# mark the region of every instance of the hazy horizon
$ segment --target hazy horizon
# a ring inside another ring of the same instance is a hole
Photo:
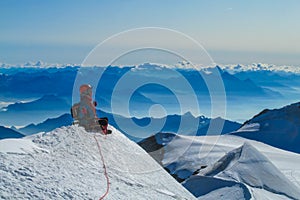
[[[193,38],[200,43],[216,63],[223,64],[239,64],[266,63],[280,65],[300,65],[300,51],[298,45],[300,41],[300,29],[298,25],[300,2],[295,0],[238,1],[234,0],[224,1],[196,1],[192,0],[183,2],[179,1],[140,1],[134,0],[126,1],[94,1],[64,0],[42,1],[34,0],[20,1],[0,1],[0,24],[1,28],[0,37],[0,62],[16,64],[31,61],[42,60],[49,63],[81,63],[91,50],[101,42],[114,35],[124,31],[142,27],[159,27],[176,30]],[[113,48],[121,48],[125,45],[135,41],[124,41]],[[189,51],[188,47],[182,46],[183,50]],[[107,54],[111,53],[108,48]],[[165,63],[169,62],[166,58]]]

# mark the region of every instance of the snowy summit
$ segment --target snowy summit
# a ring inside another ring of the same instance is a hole
[[[87,133],[83,128],[74,126],[60,128],[48,133],[42,133],[30,136],[20,139],[5,139],[0,141],[0,154],[1,160],[0,164],[1,182],[0,188],[1,198],[6,199],[14,198],[17,199],[98,199],[106,194],[105,199],[195,199],[195,197],[185,189],[153,160],[143,149],[112,127],[113,134],[107,136],[96,133]]]

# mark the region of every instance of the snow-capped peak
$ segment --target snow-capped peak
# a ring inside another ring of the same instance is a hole
[[[295,152],[300,154],[300,149],[299,145],[300,139],[300,102],[283,107],[279,109],[274,109],[272,110],[266,109],[256,115],[251,119],[245,122],[242,127],[238,130],[232,133],[233,134],[263,142],[279,148]]]
[[[227,153],[212,165],[204,169],[200,170],[200,173],[191,177],[185,181],[184,185],[197,196],[198,196],[212,192],[209,196],[216,195],[218,188],[226,187],[231,189],[225,192],[223,188],[221,193],[230,197],[230,199],[264,199],[267,197],[271,199],[300,199],[300,194],[299,189],[265,156],[254,147],[249,142],[245,142],[243,145]],[[206,187],[195,190],[196,186],[194,185],[205,184],[206,181]],[[211,190],[214,188],[215,191]]]
[[[269,159],[262,154],[255,148],[251,144],[246,142],[240,147],[229,152],[215,163],[212,167],[205,169],[203,173],[207,176],[213,176],[218,175],[215,177],[223,178],[228,180],[232,180],[240,182],[252,187],[265,189],[267,191],[272,192],[276,194],[281,194],[293,199],[297,199],[300,198],[300,193],[295,185],[291,182],[271,163]]]
[[[88,133],[83,128],[74,126],[60,128],[48,133],[42,133],[15,140],[7,140],[5,139],[0,141],[0,154],[1,160],[0,167],[1,179],[0,192],[2,198],[31,199],[98,199],[104,194],[109,186],[109,190],[106,199],[194,199],[194,197],[178,183],[165,171],[143,150],[138,145],[131,141],[118,131],[111,126],[113,134],[105,136],[98,133]],[[107,183],[104,172],[103,164],[99,150],[97,146],[99,144],[108,175],[109,185]],[[12,144],[16,148],[9,148]]]

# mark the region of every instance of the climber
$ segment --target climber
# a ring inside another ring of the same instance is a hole
[[[112,132],[107,130],[108,122],[108,118],[104,117],[105,118],[98,118],[96,112],[96,108],[97,104],[96,101],[92,102],[92,86],[87,84],[83,84],[85,85],[81,85],[79,90],[80,92],[80,102],[73,105],[71,109],[71,113],[74,120],[78,122],[79,126],[83,126],[87,131],[101,131],[105,134],[111,133]]]

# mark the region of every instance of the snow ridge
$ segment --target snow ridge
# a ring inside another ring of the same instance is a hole
[[[106,199],[195,199],[193,195],[191,194],[178,183],[166,172],[142,149],[138,145],[131,141],[118,131],[112,127],[113,134],[106,136],[95,133],[87,133],[83,128],[74,126],[60,128],[48,133],[42,133],[26,137],[19,140],[32,147],[35,151],[24,151],[19,152],[14,149],[1,149],[0,154],[0,171],[1,175],[0,198],[9,199],[9,198],[22,199],[97,199],[106,191],[106,182],[101,160],[94,137],[95,136],[101,145],[101,147],[107,168],[108,175],[110,179],[110,189]],[[9,141],[5,139],[1,141],[1,146],[5,143],[14,145],[15,141]],[[21,143],[16,150],[23,148]]]
[[[208,168],[203,170],[202,175],[209,176],[214,176],[228,180],[236,181],[247,185],[254,188],[258,188],[266,190],[275,194],[283,195],[287,197],[295,200],[300,198],[300,193],[297,187],[291,182],[271,163],[269,159],[262,154],[249,143],[245,142],[243,146],[233,150],[228,153],[220,159],[212,166]]]
[[[272,110],[266,109],[256,115],[251,119],[245,122],[242,127],[238,130],[231,133],[231,134],[241,136],[250,139],[256,140],[279,148],[297,153],[300,153],[300,149],[299,145],[300,139],[300,102],[283,107],[279,109],[274,109]]]
[[[161,165],[165,167],[168,171],[192,193],[199,199],[222,199],[220,200],[234,199],[238,200],[245,199],[267,199],[271,200],[294,199],[300,199],[299,186],[299,175],[300,169],[298,164],[300,160],[299,154],[286,151],[255,141],[232,135],[210,136],[196,136],[198,137],[167,134],[161,134],[150,137],[151,140],[147,140],[142,145],[147,151],[152,152],[152,156],[157,159]],[[260,126],[253,126],[252,128],[256,129]],[[251,125],[247,128],[251,129]]]

